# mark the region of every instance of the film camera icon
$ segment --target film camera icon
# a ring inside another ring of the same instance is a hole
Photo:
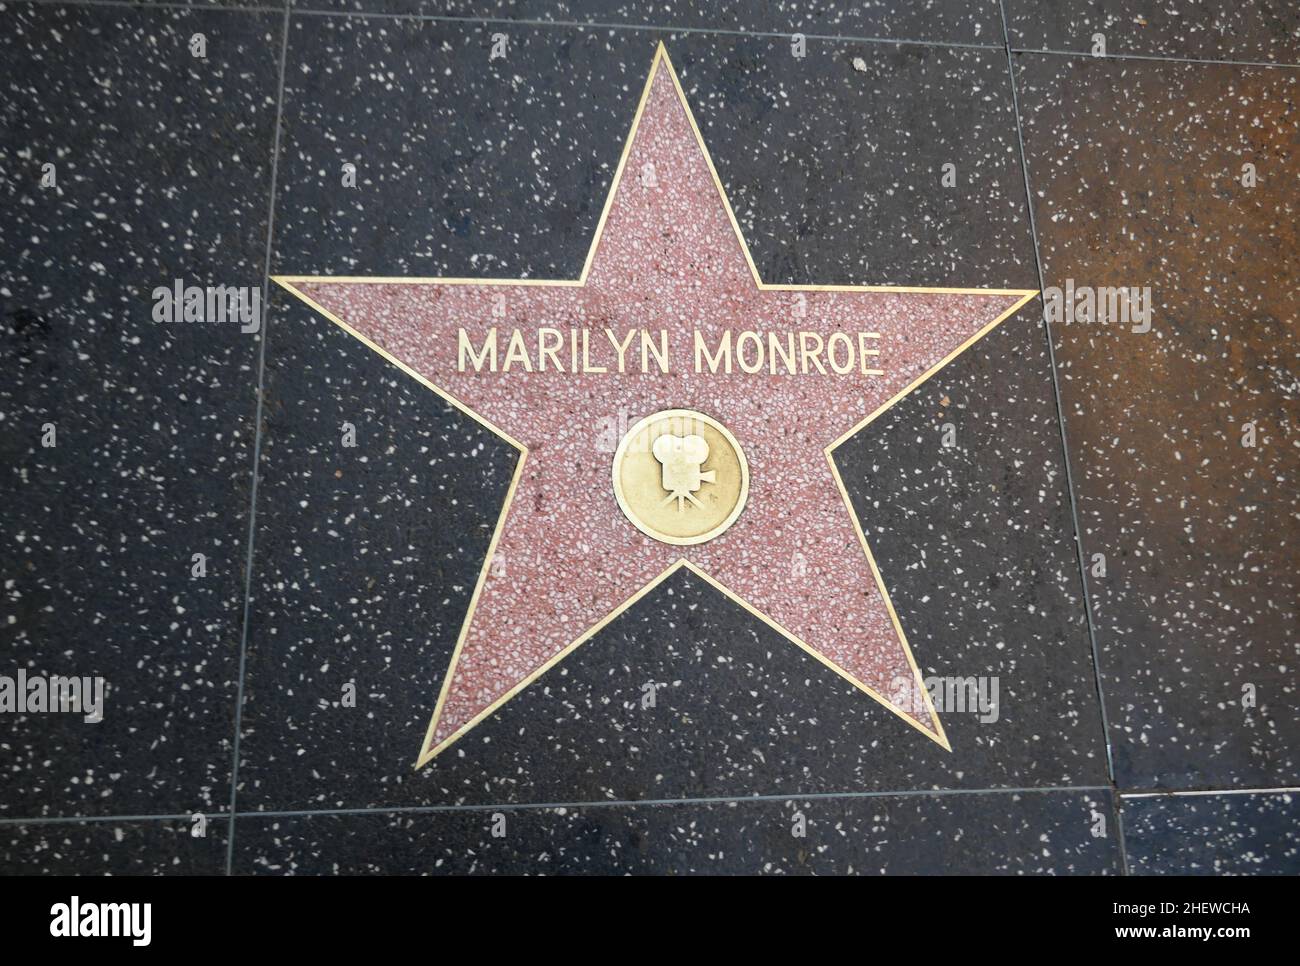
[[[662,467],[662,488],[668,492],[668,496],[660,502],[661,507],[676,499],[678,513],[683,512],[686,500],[703,510],[703,505],[694,494],[700,489],[703,483],[714,483],[717,479],[715,470],[702,471],[701,467],[709,454],[709,446],[705,439],[697,435],[678,436],[666,434],[655,439],[652,449],[653,454]]]
[[[651,538],[670,545],[685,546],[703,543],[719,536],[735,522],[746,504],[749,485],[748,462],[737,440],[726,427],[711,417],[690,409],[668,409],[646,416],[629,428],[618,445],[612,463],[612,482],[616,503],[633,526]],[[676,512],[669,506],[676,502]]]

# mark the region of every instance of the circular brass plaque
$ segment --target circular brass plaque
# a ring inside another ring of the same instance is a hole
[[[655,413],[633,424],[618,446],[613,459],[613,487],[621,510],[640,531],[657,540],[674,545],[701,544],[720,535],[740,516],[748,496],[749,466],[737,440],[724,426],[712,418],[693,410],[675,409]]]

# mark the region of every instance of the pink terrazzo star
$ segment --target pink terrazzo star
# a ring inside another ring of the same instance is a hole
[[[660,47],[584,273],[579,280],[507,282],[469,280],[282,278],[277,281],[525,450],[416,765],[430,760],[679,566],[689,566],[945,748],[947,743],[833,464],[829,451],[1037,293],[1021,291],[769,286],[759,280],[666,55]],[[611,485],[611,424],[625,428],[649,413],[675,408],[700,410],[734,433],[750,461],[749,503],[735,524],[712,541],[689,547],[669,546],[639,532],[619,509]],[[823,356],[824,373],[775,371],[696,372],[694,332],[699,329],[713,349],[724,330],[832,334],[876,333],[879,355],[838,374]],[[630,330],[668,331],[670,372],[643,371],[639,336],[631,342],[621,374],[605,328],[621,340]],[[462,371],[457,334],[464,328],[478,348],[493,325],[500,334],[498,371]],[[589,329],[589,367],[606,366],[604,373],[572,370],[570,329]],[[527,336],[530,372],[519,358],[503,372],[507,336],[516,327]],[[545,327],[560,330],[563,346],[540,366],[536,332]]]

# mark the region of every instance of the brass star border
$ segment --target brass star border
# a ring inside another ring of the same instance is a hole
[[[949,752],[953,750],[924,684],[910,645],[832,455],[837,448],[915,390],[1040,293],[1029,289],[767,284],[762,280],[664,44],[659,42],[581,272],[577,279],[522,279],[349,276],[271,276],[276,283],[433,392],[513,446],[520,455],[482,565],[414,769],[423,767],[680,569],[684,567]],[[832,474],[904,652],[934,730],[928,731],[875,689],[847,673],[787,629],[685,558],[679,559],[432,749],[428,745],[439,719],[529,451],[507,433],[377,345],[296,287],[300,283],[378,284],[581,287],[585,285],[657,72],[662,68],[668,73],[733,229],[756,288],[761,290],[791,292],[826,291],[993,295],[1020,296],[1015,303],[824,449]]]

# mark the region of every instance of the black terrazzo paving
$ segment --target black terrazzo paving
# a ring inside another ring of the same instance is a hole
[[[773,39],[518,27],[504,59],[489,60],[492,27],[427,21],[300,18],[292,22],[285,96],[285,147],[278,200],[275,267],[288,274],[406,274],[461,277],[574,277],[580,271],[656,45],[664,38],[762,275],[770,282],[962,286],[1028,287],[1035,276],[1004,52],[828,42],[801,60]],[[344,163],[357,165],[357,190],[339,188]],[[945,164],[955,165],[955,185],[942,186]]]
[[[4,715],[0,722],[4,784],[0,812],[19,817],[161,813],[215,808],[228,800],[243,598],[258,335],[242,333],[238,322],[155,323],[152,290],[172,283],[262,286],[281,21],[276,16],[22,4],[5,7],[0,35],[5,209],[0,266],[5,378],[0,384],[4,603],[0,634],[9,673],[103,676],[107,689],[103,722],[89,725],[73,714]],[[206,59],[192,58],[188,44],[197,32],[206,36]],[[207,577],[192,578],[194,553],[207,555]],[[42,164],[55,164],[55,187],[41,188]],[[54,447],[42,446],[46,424],[54,424]]]
[[[94,875],[174,876],[179,875],[223,875],[227,862],[228,818],[216,816],[202,824],[194,818],[152,820],[132,819],[71,823],[0,825],[0,874],[77,876]]]
[[[264,471],[240,771],[240,808],[256,809],[591,800],[928,787],[1099,785],[1108,780],[1072,548],[1047,354],[1033,312],[1019,316],[945,378],[956,412],[971,408],[958,456],[940,447],[934,394],[908,402],[838,455],[846,481],[892,552],[908,511],[881,505],[923,493],[965,519],[979,587],[1005,579],[996,607],[984,596],[962,604],[959,587],[918,584],[907,622],[924,669],[952,677],[997,677],[1003,703],[999,720],[980,725],[973,714],[948,723],[962,752],[951,756],[721,596],[680,574],[417,775],[412,763],[514,464],[514,453],[347,335],[299,306],[278,307],[269,346]],[[483,54],[480,28],[436,23],[315,20],[296,21],[291,38],[276,268],[370,274],[576,276],[622,140],[605,138],[587,166],[571,164],[570,118],[582,144],[596,127],[625,129],[656,38],[536,29],[513,52],[513,88],[535,108],[528,124],[503,118],[501,77],[473,68]],[[978,117],[1011,119],[1009,80],[985,55],[846,45],[836,56],[791,66],[766,43],[690,37],[669,44],[688,94],[701,88],[699,121],[739,206],[763,273],[778,280],[866,281],[873,264],[895,262],[894,283],[1032,283],[1033,267],[1014,258],[1032,250],[1025,220],[1015,223],[1013,131],[982,144]],[[430,101],[429,115],[488,117],[498,129],[470,160],[447,139],[443,161],[412,150],[408,166],[390,164],[347,205],[330,168],[337,143],[383,143],[414,96]],[[916,214],[913,193],[894,190],[903,171],[934,167],[960,148],[964,166],[994,190],[963,191]],[[929,551],[938,566],[951,552],[938,528],[906,530],[907,557],[885,568],[891,580]],[[457,158],[465,169],[422,219],[400,200],[408,186],[428,185]],[[876,149],[864,134],[927,114],[926,134]],[[674,683],[657,716],[629,715],[645,681]],[[571,88],[556,64],[580,51],[584,70],[612,80]],[[391,98],[347,96],[363,69],[373,64]],[[964,462],[977,495],[952,502],[953,462]],[[970,230],[1006,243],[953,247],[941,239]],[[964,96],[990,107],[936,117],[940,103]],[[907,489],[875,474],[902,452]],[[353,679],[366,699],[355,708],[339,706],[340,688]],[[363,427],[364,446],[341,448],[342,422]],[[776,129],[785,158],[751,133]],[[528,196],[535,180],[548,184],[547,205]],[[429,493],[459,520],[431,514]],[[999,535],[994,555],[977,545],[987,533]],[[850,65],[861,54],[874,65],[865,75]],[[410,216],[390,226],[370,214]],[[331,69],[300,71],[304,57]],[[478,180],[503,190],[468,192]],[[399,65],[411,84],[386,77]],[[838,142],[853,161],[825,148]],[[846,165],[859,184],[844,187]]]
[[[928,874],[1014,875],[1037,874],[1116,874],[1119,865],[1114,835],[1094,836],[1099,816],[1110,812],[1107,794],[1076,792],[736,802],[709,804],[618,806],[388,815],[382,813],[302,817],[248,817],[239,819],[237,872],[261,874],[629,874]]]
[[[1005,52],[886,44],[825,44],[800,61],[779,40],[687,37],[666,42],[761,276],[770,283],[1032,288],[1036,283]],[[952,165],[953,185],[945,184],[945,165]]]
[[[1084,321],[1055,327],[1054,338],[1086,560],[1105,554],[1107,574],[1090,580],[1118,784],[1121,789],[1290,786],[1300,778],[1296,675],[1300,596],[1296,557],[1300,531],[1296,315],[1297,294],[1296,185],[1300,175],[1300,71],[1274,69],[1025,56],[1017,58],[1018,85],[1046,286],[1150,286],[1154,306],[1150,332]],[[1255,188],[1240,183],[1246,162],[1261,175]],[[1248,424],[1254,424],[1255,446],[1247,446]]]
[[[1124,799],[1123,807],[1126,841],[1131,873],[1139,875],[1294,875],[1300,873],[1300,815],[1295,794],[1285,793],[1180,795]]]
[[[104,821],[5,823],[0,873],[223,873],[231,828],[235,873],[498,872],[1111,874],[1297,872],[1292,793],[1212,794],[1215,790],[1296,785],[1296,301],[1296,69],[1013,54],[1014,93],[999,3],[634,5],[378,0],[296,3],[281,64],[283,13],[240,9],[199,10],[3,3],[0,286],[8,380],[0,383],[5,673],[104,674],[109,688],[104,722],[6,713],[0,726],[1,815],[17,820],[93,814]],[[1027,288],[1065,283],[1153,286],[1153,331],[1055,326],[1055,381],[1035,302],[837,452],[838,463],[924,674],[998,684],[996,712],[945,710],[949,754],[688,573],[675,575],[418,773],[413,761],[514,465],[514,451],[301,303],[271,292],[261,427],[254,427],[260,337],[201,323],[154,323],[151,290],[172,280],[261,286],[272,203],[274,274],[577,276],[657,42],[666,43],[761,273],[768,281]],[[1010,46],[1086,51],[1100,16],[1111,55],[1298,62],[1296,12],[1269,2],[1221,5],[1005,1]],[[240,678],[254,429],[262,432],[245,674]],[[1114,789],[1210,788],[1210,795],[1124,797],[1120,837]],[[1073,532],[1077,512],[1085,563],[1105,552],[1107,575],[1087,573],[1091,634]],[[229,821],[236,702],[243,685],[235,822]],[[788,32],[906,42],[811,39],[796,58]],[[1055,391],[1060,386],[1074,487],[1068,486]],[[58,189],[38,187],[44,160],[57,163]],[[196,551],[208,553],[208,577],[189,577]],[[357,164],[358,188],[340,187],[343,163]],[[145,817],[207,813],[202,838],[187,819]],[[1245,421],[1257,424],[1257,446],[1240,445]],[[56,423],[57,446],[39,445],[44,423]],[[199,31],[209,47],[201,61],[187,47]],[[375,808],[331,816],[265,813]]]
[[[1012,48],[1093,53],[1097,43],[1094,35],[1101,33],[1107,54],[1300,64],[1300,9],[1285,0],[1248,0],[1238,3],[1209,4],[1188,0],[1118,0],[1003,0]]]
[[[493,23],[492,32],[511,32],[511,21],[711,30],[881,39],[946,43],[999,45],[1002,41],[1002,26],[996,0],[922,0],[902,5],[879,0],[816,2],[774,2],[770,0],[722,0],[716,3],[700,3],[693,0],[657,0],[647,3],[622,0],[490,0],[292,0],[296,8],[341,11],[372,11],[464,19],[489,18],[506,23]]]

